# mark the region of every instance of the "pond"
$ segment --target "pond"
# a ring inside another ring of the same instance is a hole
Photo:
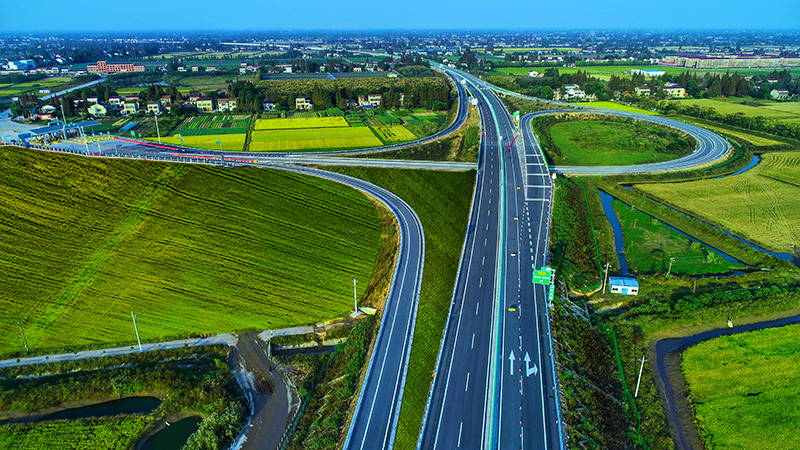
[[[38,421],[61,420],[66,419],[71,420],[91,417],[112,416],[123,414],[148,414],[155,410],[162,402],[157,397],[127,397],[120,399],[111,401],[87,406],[68,409],[56,412],[43,417]]]
[[[197,430],[199,425],[202,421],[202,417],[192,416],[180,420],[165,427],[149,438],[140,446],[140,450],[178,450],[182,448],[190,436]]]

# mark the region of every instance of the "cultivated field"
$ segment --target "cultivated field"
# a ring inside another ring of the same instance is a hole
[[[249,151],[304,151],[353,148],[375,147],[383,145],[370,128],[365,127],[339,127],[333,128],[290,129],[275,131],[252,131]]]
[[[800,329],[800,325],[791,325],[783,327],[763,330],[722,337],[701,343],[684,351],[682,369],[688,384],[698,426],[707,449],[783,449],[794,448],[798,445],[795,430],[800,429],[800,373],[797,369],[800,364],[800,344],[797,339]]]
[[[416,139],[415,135],[403,126],[379,126],[373,128],[380,138],[382,140],[387,144],[391,144],[408,141]]]
[[[293,129],[316,128],[350,127],[344,117],[338,116],[336,117],[318,117],[298,118],[276,119],[259,119],[256,121],[255,130],[261,131],[264,130],[282,130]]]
[[[766,118],[795,123],[800,123],[800,102],[782,102],[760,101],[748,100],[745,105],[741,99],[688,99],[681,100],[681,104],[687,104],[712,108],[723,114],[731,114],[742,113],[748,116],[761,116]]]
[[[375,207],[362,193],[339,184],[305,176],[253,168],[227,169],[163,163],[89,159],[8,148],[0,150],[0,237],[0,271],[4,278],[0,300],[0,346],[3,354],[23,349],[16,323],[20,321],[32,350],[78,345],[134,342],[130,312],[138,313],[138,327],[144,342],[170,337],[225,332],[249,328],[272,328],[317,322],[347,314],[352,302],[352,279],[370,280],[380,244],[380,225]],[[368,283],[358,283],[362,293]]]
[[[212,150],[220,150],[220,144],[216,143],[221,141],[221,150],[226,151],[242,151],[246,138],[246,134],[241,133],[237,134],[218,134],[187,136],[183,136],[183,142],[186,146]],[[167,142],[173,144],[180,144],[181,140],[177,138],[173,134],[169,136],[162,136],[162,142]],[[148,140],[157,141],[158,138],[149,137]]]
[[[0,97],[15,96],[28,91],[33,91],[37,96],[48,95],[46,94],[40,94],[37,89],[44,88],[49,88],[53,93],[58,91],[58,87],[74,82],[73,78],[67,77],[50,77],[28,82],[15,84],[6,84],[0,85]]]
[[[670,258],[675,258],[671,272],[677,275],[687,275],[723,273],[742,268],[725,260],[715,251],[703,244],[696,242],[673,230],[663,223],[621,202],[614,200],[612,205],[621,225],[624,235],[624,250],[630,269],[635,272],[646,273],[667,272]]]
[[[760,164],[744,173],[719,179],[710,179],[679,183],[650,184],[636,185],[636,189],[677,207],[693,215],[755,242],[769,250],[796,253],[800,250],[800,152],[782,152],[778,153],[765,153]]]
[[[642,69],[661,70],[670,75],[678,75],[687,71],[701,77],[708,73],[723,74],[727,71],[723,69],[717,70],[699,70],[680,67],[675,67],[655,65],[640,65],[638,66],[601,66],[567,67],[539,66],[525,67],[498,68],[495,72],[514,75],[525,75],[532,70],[541,73],[550,68],[554,68],[558,69],[560,74],[572,74],[578,71],[587,72],[591,75],[604,80],[608,80],[611,75],[615,75],[625,77],[629,77],[630,70]],[[731,69],[730,72],[736,72],[744,76],[749,76],[761,74],[768,74],[776,69]],[[800,69],[789,69],[793,77],[800,75]]]
[[[176,127],[170,134],[180,134],[185,137],[190,136],[228,134],[246,133],[250,125],[251,115],[247,114],[235,114],[233,115],[202,115],[189,117]]]
[[[777,146],[788,145],[784,142],[778,141],[763,137],[734,130],[718,126],[698,123],[691,120],[691,118],[686,118],[685,121],[719,133],[731,135],[732,136],[746,141],[756,146]]]

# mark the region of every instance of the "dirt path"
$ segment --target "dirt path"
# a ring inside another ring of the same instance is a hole
[[[658,376],[657,386],[659,394],[666,403],[662,401],[676,448],[684,450],[700,450],[705,449],[693,420],[693,410],[687,399],[689,394],[688,387],[681,371],[681,365],[682,353],[688,348],[701,342],[722,336],[800,323],[800,316],[789,317],[737,326],[733,328],[720,328],[684,337],[663,339],[655,342],[650,351],[655,353],[656,369]]]
[[[269,450],[277,448],[283,436],[296,403],[292,401],[292,394],[284,377],[277,369],[277,364],[267,356],[265,345],[253,332],[240,335],[231,361],[240,384],[244,390],[252,412],[248,422],[232,448],[242,450],[252,449]]]

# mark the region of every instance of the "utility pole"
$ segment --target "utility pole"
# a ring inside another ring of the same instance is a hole
[[[66,139],[66,132],[65,128],[66,124],[65,112],[64,111],[63,104],[64,103],[59,100],[59,104],[61,109],[62,115],[62,139]]]
[[[668,271],[666,277],[669,278],[670,276],[672,264],[674,263],[675,259],[674,257],[670,257]]]
[[[354,312],[356,313],[358,312],[357,293],[356,287],[357,285],[357,279],[353,279],[354,291]]]
[[[161,139],[160,134],[158,123],[158,118],[157,120],[158,115],[157,112],[154,112],[154,115],[157,132],[159,143],[160,144],[162,143]]]
[[[26,349],[26,353],[29,353],[29,349],[27,344],[23,329],[22,328],[20,323],[18,322],[17,322],[20,332],[21,333],[25,349]]]
[[[139,315],[135,315],[131,310],[131,314],[134,326],[140,351],[140,353],[143,352],[140,337],[138,332],[138,328],[136,322],[136,317]]]
[[[638,392],[644,363],[646,359],[644,355],[641,359],[641,364],[639,373],[637,381],[637,384],[634,397],[636,398],[638,396]]]
[[[610,267],[610,263],[607,262],[605,265],[604,271],[603,282],[603,292],[601,293],[605,294],[606,288],[608,271]]]

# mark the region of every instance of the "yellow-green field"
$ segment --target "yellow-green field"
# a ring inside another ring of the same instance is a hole
[[[378,134],[383,141],[389,144],[413,140],[417,138],[413,133],[403,126],[395,125],[397,126],[379,126],[373,128]]]
[[[339,127],[335,128],[315,128],[261,131],[252,131],[249,151],[303,151],[333,149],[374,147],[383,145],[380,141],[368,127]]]
[[[228,134],[212,135],[190,136],[184,136],[183,141],[184,145],[194,147],[213,150],[219,150],[220,146],[216,141],[221,141],[222,145],[222,150],[227,151],[242,151],[245,143],[246,134],[242,133],[240,134]],[[180,140],[170,136],[171,137],[162,137],[162,141],[174,144],[180,144]],[[147,138],[145,139],[157,141],[159,138]]]
[[[679,101],[683,104],[695,105],[701,107],[710,107],[723,114],[729,114],[742,113],[748,116],[762,116],[766,118],[796,123],[800,121],[800,102],[782,102],[782,103],[767,101],[748,101],[747,104],[743,104],[741,99],[687,99]]]
[[[344,117],[335,116],[337,117],[320,117],[298,118],[274,119],[259,119],[256,121],[255,130],[283,130],[296,129],[319,128],[350,127]]]
[[[744,237],[772,251],[795,253],[800,247],[800,152],[781,152],[777,153],[765,153],[757,166],[741,174],[718,179],[709,179],[677,183],[635,185],[636,189],[669,203],[693,215]]]
[[[791,325],[783,327],[763,330],[722,337],[707,341],[690,348],[683,355],[682,369],[688,383],[695,412],[695,417],[706,449],[780,449],[797,448],[796,430],[800,427],[800,371],[796,370],[800,362],[800,348],[797,337],[800,332],[800,325]]]
[[[658,114],[648,110],[630,106],[625,105],[618,103],[607,101],[590,102],[589,106],[592,106],[606,109],[630,112],[648,115],[656,115]]]

